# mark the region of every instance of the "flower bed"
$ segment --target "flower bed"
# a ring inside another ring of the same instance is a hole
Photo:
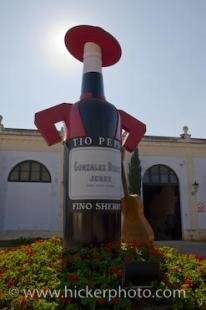
[[[145,304],[170,305],[168,309],[206,309],[206,260],[201,257],[192,255],[184,255],[169,247],[140,246],[138,247],[134,244],[129,244],[131,245],[111,243],[103,245],[99,248],[85,247],[73,248],[64,253],[61,239],[55,237],[47,240],[38,240],[32,244],[19,246],[14,248],[0,251],[0,309],[52,309],[133,309],[135,304]],[[84,288],[102,290],[118,288],[122,285],[122,281],[123,269],[125,264],[133,261],[142,262],[155,262],[160,261],[162,278],[153,283],[153,291],[160,289],[183,289],[187,295],[180,298],[150,298],[138,301],[132,298],[122,296],[119,298],[111,297],[109,301],[107,296],[102,297],[100,293],[95,297],[82,298],[73,296],[70,299],[70,291],[67,291],[67,299],[65,296],[65,288],[70,289],[74,292]],[[25,294],[29,295],[27,298]]]

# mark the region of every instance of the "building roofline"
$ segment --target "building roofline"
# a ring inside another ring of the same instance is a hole
[[[19,135],[17,134],[24,135],[36,135],[40,136],[41,135],[39,131],[35,129],[25,129],[9,128],[3,128],[0,132],[0,134],[8,134]]]
[[[206,143],[206,139],[200,138],[190,138],[187,140],[181,137],[163,136],[149,135],[145,135],[142,140],[146,142],[152,141],[156,141],[161,142],[161,141],[168,142],[187,142]]]
[[[193,143],[191,142],[198,143],[206,143],[206,139],[200,138],[190,138],[187,140],[181,137],[163,136],[149,135],[145,135],[142,140],[142,142],[185,142],[189,143],[187,142]],[[37,136],[41,136],[41,133],[36,129],[29,129],[9,128],[4,128],[0,131],[0,135],[22,135]]]

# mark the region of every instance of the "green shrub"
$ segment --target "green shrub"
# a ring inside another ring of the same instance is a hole
[[[154,282],[154,289],[163,289],[167,288],[176,289],[184,289],[186,292],[186,298],[165,299],[140,301],[143,303],[162,304],[169,304],[171,309],[206,309],[206,260],[200,257],[192,255],[182,255],[173,249],[165,247],[157,248],[153,246],[144,246],[138,247],[134,244],[129,245],[112,243],[105,244],[98,248],[88,247],[80,247],[72,248],[68,251],[64,251],[61,239],[55,237],[47,240],[38,240],[31,244],[18,246],[14,248],[0,251],[0,309],[37,309],[41,310],[48,309],[109,309],[132,309],[132,306],[138,301],[127,298],[112,298],[109,302],[107,298],[65,298],[62,294],[66,287],[73,290],[81,289],[87,287],[93,289],[109,289],[116,288],[122,284],[122,275],[125,262],[138,261],[161,261],[162,280]],[[27,299],[24,292],[28,293],[29,289],[32,294]],[[53,296],[47,294],[49,289]]]

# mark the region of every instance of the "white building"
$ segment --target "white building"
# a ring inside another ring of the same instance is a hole
[[[62,235],[63,225],[63,147],[61,143],[49,148],[37,130],[14,129],[4,128],[0,120],[0,239],[7,239],[19,237],[26,237],[58,235]],[[206,139],[195,139],[190,137],[187,132],[187,128],[184,128],[184,133],[179,137],[167,137],[145,136],[139,146],[139,151],[142,169],[143,184],[142,189],[146,216],[154,228],[157,239],[206,240]],[[128,163],[130,156],[128,153],[127,159]]]

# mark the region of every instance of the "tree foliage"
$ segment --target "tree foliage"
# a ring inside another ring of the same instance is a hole
[[[135,150],[132,155],[131,160],[129,164],[129,173],[128,177],[129,181],[129,193],[133,194],[137,194],[140,195],[141,191],[141,167],[139,158],[139,154],[138,149],[135,149]]]

